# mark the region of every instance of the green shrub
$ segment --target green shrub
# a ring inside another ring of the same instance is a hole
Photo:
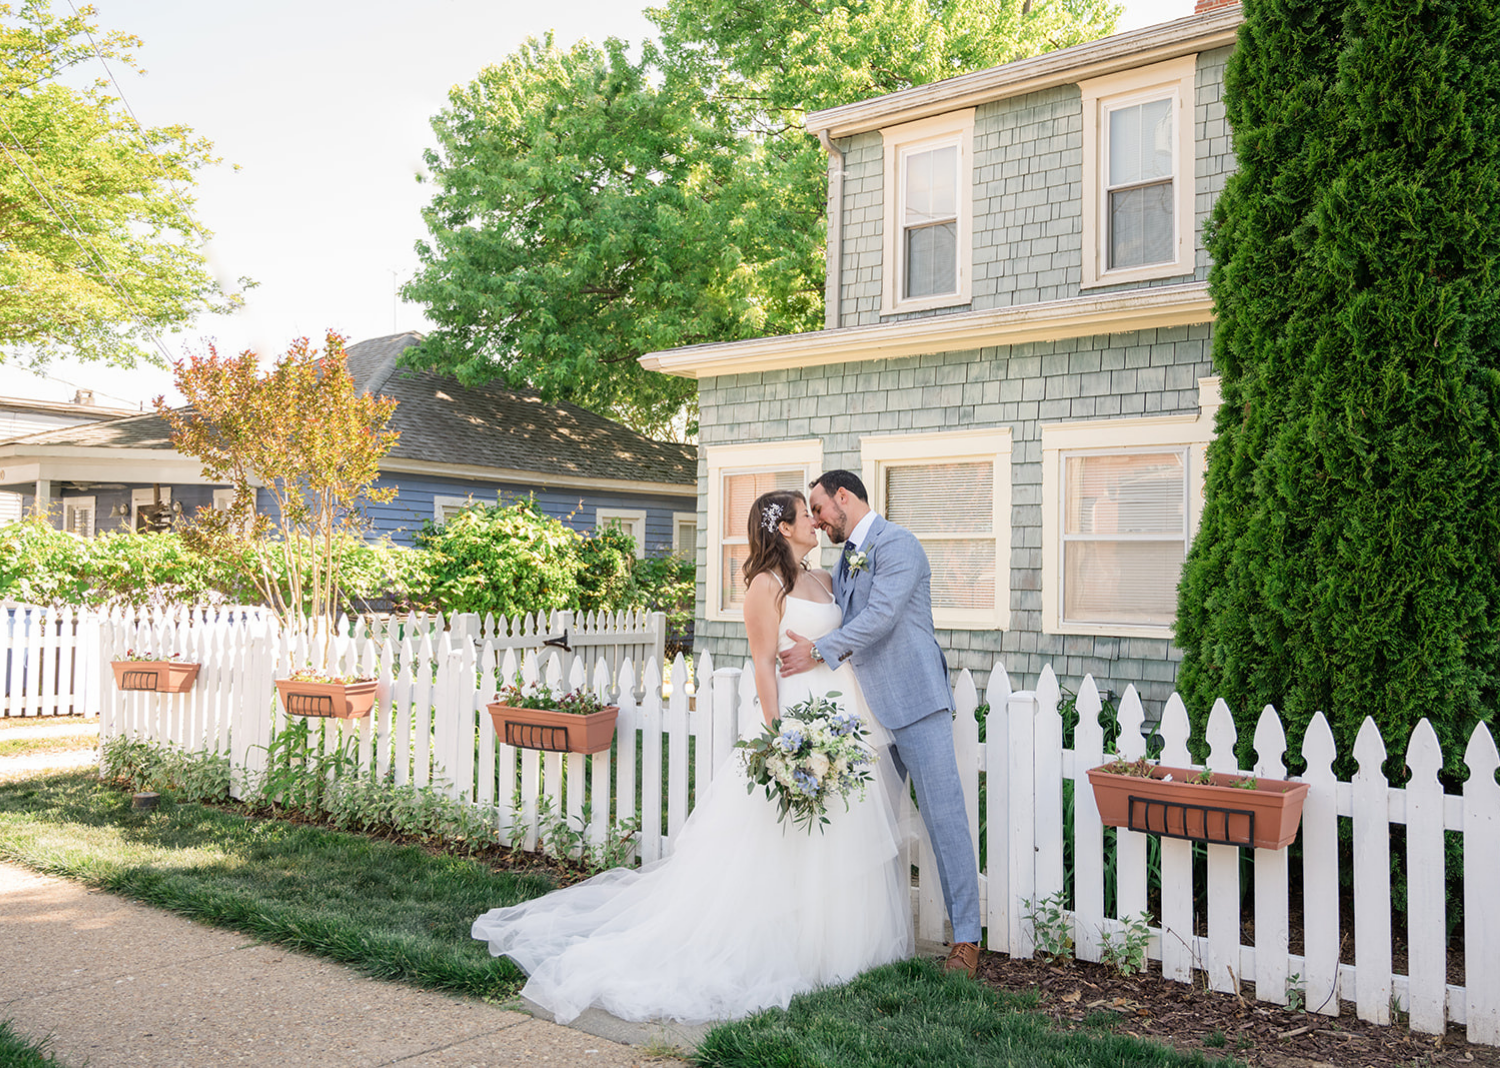
[[[672,555],[635,561],[635,581],[639,594],[641,607],[666,613],[669,630],[675,633],[682,633],[693,622],[696,605],[696,569],[693,561],[683,557]]]
[[[103,534],[85,544],[85,575],[88,585],[84,603],[99,606],[126,606],[192,604],[214,599],[215,594],[223,595],[225,583],[232,575],[223,562],[205,558],[187,547],[181,538],[171,534],[120,531]]]
[[[641,606],[643,602],[636,581],[635,539],[616,524],[606,524],[587,536],[578,539],[572,548],[577,567],[577,595],[572,607],[583,612],[614,611]]]
[[[55,529],[42,519],[32,518],[0,527],[0,594],[23,603],[49,606],[78,605],[84,603],[83,594],[87,587],[85,564],[88,554],[88,543],[79,537]]]
[[[580,536],[560,521],[543,514],[532,497],[505,506],[476,504],[465,508],[442,525],[428,519],[416,536],[417,544],[427,552],[423,574],[415,592],[419,600],[449,614],[465,612],[513,616],[565,608],[576,605],[579,594],[575,548]]]

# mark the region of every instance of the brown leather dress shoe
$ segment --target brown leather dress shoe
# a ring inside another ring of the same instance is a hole
[[[944,972],[962,972],[972,979],[976,975],[979,955],[979,946],[975,943],[967,942],[953,944],[943,967]]]

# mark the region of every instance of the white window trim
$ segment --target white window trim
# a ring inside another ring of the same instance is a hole
[[[685,554],[688,559],[693,559],[696,555],[696,532],[699,522],[698,512],[672,512],[672,539],[673,551],[676,552],[680,540],[680,528],[685,525],[692,525],[695,529],[695,538],[693,544],[686,547]]]
[[[722,479],[728,475],[803,468],[804,486],[823,472],[822,439],[805,439],[796,441],[710,446],[705,449],[707,466],[707,569],[704,612],[706,621],[743,621],[743,612],[737,608],[723,608],[718,601],[722,585],[723,523]]]
[[[1215,418],[1220,402],[1218,377],[1199,379],[1199,414],[1042,425],[1042,631],[1049,634],[1158,638],[1172,639],[1173,627],[1099,623],[1065,623],[1062,618],[1063,455],[1092,449],[1104,454],[1155,448],[1187,448],[1189,486],[1195,489],[1187,495],[1187,540],[1190,545],[1201,517],[1207,444],[1213,439]]]
[[[215,510],[227,511],[232,510],[237,490],[233,487],[217,488],[212,491],[212,502],[211,507]],[[251,495],[251,511],[240,528],[239,533],[247,537],[254,531],[255,519],[256,490],[252,487],[249,491]]]
[[[635,531],[635,555],[639,560],[645,557],[646,510],[634,509],[602,508],[595,509],[595,530],[600,529],[611,521],[617,521],[625,533],[631,533],[631,526]]]
[[[86,497],[77,497],[61,498],[60,502],[63,507],[63,526],[67,528],[67,514],[69,510],[86,510],[88,514],[86,529],[80,536],[91,540],[95,535],[97,518],[96,497],[91,495]]]
[[[1195,271],[1194,242],[1195,221],[1194,212],[1196,167],[1194,136],[1196,55],[1192,55],[1079,83],[1083,102],[1082,173],[1082,288],[1189,275]],[[1112,270],[1108,268],[1107,186],[1102,169],[1104,163],[1105,115],[1109,107],[1165,98],[1172,98],[1176,133],[1175,172],[1175,258],[1168,262]]]
[[[152,488],[148,487],[143,489],[139,488],[131,490],[130,531],[137,531],[138,517],[139,510],[143,507],[150,506],[155,502],[155,494]],[[161,502],[166,505],[170,505],[172,498],[170,487],[162,487],[160,494]]]
[[[470,504],[481,503],[472,493],[464,496],[448,495],[435,495],[433,499],[433,521],[439,524],[444,523],[445,509],[460,509]]]
[[[993,513],[992,521],[996,545],[995,576],[995,607],[991,610],[933,608],[933,626],[952,629],[1008,629],[1010,625],[1011,483],[1012,432],[1009,427],[979,430],[862,437],[861,442],[862,478],[871,496],[870,507],[883,515],[885,510],[883,467],[911,462],[991,460],[994,464]]]
[[[972,302],[973,251],[973,137],[975,109],[969,108],[930,118],[885,128],[880,131],[884,146],[884,219],[881,316],[964,305]],[[904,260],[901,254],[902,212],[901,158],[907,150],[939,147],[948,143],[957,144],[959,151],[957,273],[958,293],[912,298],[901,298]]]

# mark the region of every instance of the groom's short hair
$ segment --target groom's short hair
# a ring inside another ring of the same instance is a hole
[[[830,497],[835,495],[839,489],[847,489],[862,502],[868,503],[868,496],[862,480],[852,472],[839,469],[826,472],[809,484],[809,489],[821,486]]]

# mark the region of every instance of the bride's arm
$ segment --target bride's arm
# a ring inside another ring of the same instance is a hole
[[[769,573],[762,572],[753,579],[746,593],[743,611],[754,671],[755,683],[763,717],[768,727],[778,713],[777,647],[782,612],[777,597],[780,588]]]

